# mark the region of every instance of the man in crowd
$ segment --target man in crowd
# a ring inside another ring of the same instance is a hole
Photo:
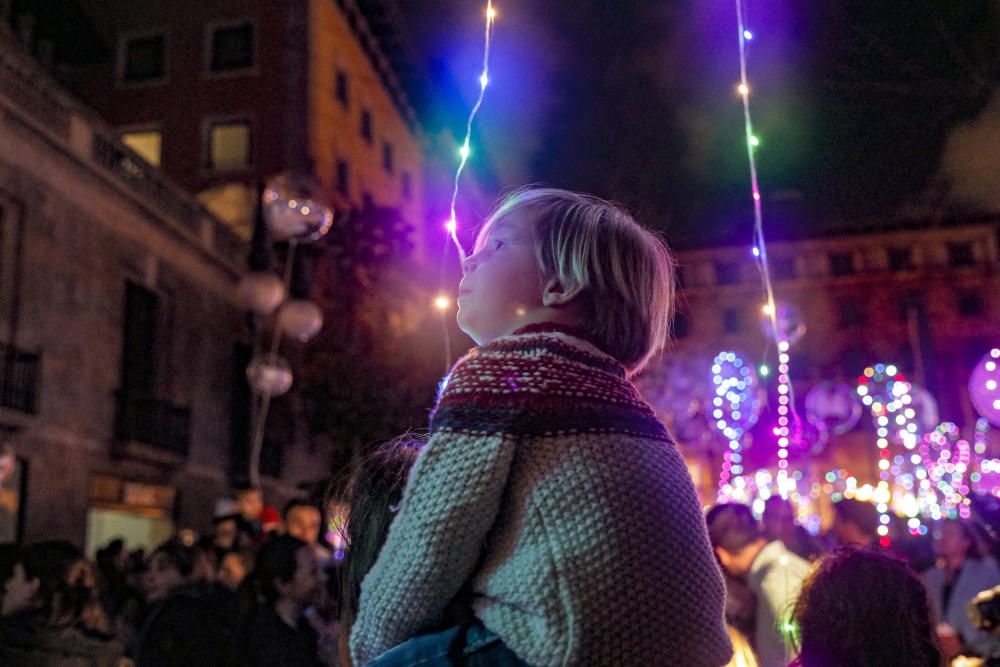
[[[833,505],[835,516],[831,531],[838,544],[868,547],[875,545],[878,537],[877,532],[879,521],[878,511],[873,504],[854,499],[842,499]]]
[[[785,667],[791,658],[791,641],[787,630],[792,607],[810,567],[808,562],[788,550],[780,540],[767,541],[761,531],[749,507],[741,504],[721,504],[712,508],[707,515],[708,532],[714,550],[723,568],[732,576],[744,580],[757,599],[754,643],[761,667]]]

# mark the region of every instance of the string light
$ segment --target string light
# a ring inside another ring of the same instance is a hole
[[[460,160],[455,173],[453,189],[450,205],[450,216],[445,226],[457,250],[461,260],[465,260],[466,254],[457,235],[458,226],[456,208],[461,175],[464,170],[471,152],[470,144],[473,122],[483,102],[485,93],[489,80],[489,59],[493,28],[496,17],[496,11],[492,4],[492,0],[488,0],[486,14],[483,65],[482,71],[479,77],[480,89],[477,99],[467,118],[465,138],[459,150]]]
[[[437,309],[441,311],[446,311],[450,306],[450,301],[448,297],[443,295],[440,295],[435,299],[434,304]]]
[[[756,422],[760,406],[755,394],[756,379],[752,368],[733,352],[723,351],[714,358],[712,368],[714,395],[712,399],[712,425],[727,441],[719,480],[719,500],[747,500],[748,487],[743,477],[744,469],[742,457],[743,438],[747,430]]]

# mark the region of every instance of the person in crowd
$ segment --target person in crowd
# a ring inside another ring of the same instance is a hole
[[[960,520],[945,520],[934,530],[934,547],[937,558],[936,565],[924,573],[922,578],[926,587],[934,616],[938,623],[937,631],[940,644],[949,660],[964,651],[977,655],[988,638],[986,633],[976,628],[967,612],[968,605],[977,594],[1000,584],[1000,569],[992,558],[984,556],[971,524]]]
[[[171,540],[156,548],[151,555],[144,582],[150,610],[139,634],[135,657],[138,667],[159,667],[193,665],[208,667],[225,664],[231,635],[235,603],[221,594],[217,587],[193,577],[198,556],[196,549],[183,545],[179,540]]]
[[[325,564],[331,560],[331,552],[320,542],[322,527],[322,514],[318,506],[305,500],[293,499],[286,504],[282,514],[286,533],[303,541],[310,545],[320,562]]]
[[[777,495],[773,495],[765,501],[764,508],[761,518],[761,526],[762,532],[768,541],[779,540],[784,544],[786,548],[802,558],[810,561],[816,559],[821,553],[819,546],[807,530],[797,523],[795,516],[795,512],[790,502]]]
[[[820,561],[804,583],[793,613],[799,656],[792,664],[796,667],[873,667],[878,666],[941,667],[941,657],[934,635],[927,595],[919,580],[905,562],[880,549],[864,549],[844,546]]]
[[[236,645],[235,664],[245,667],[319,667],[321,663],[318,656],[318,638],[312,626],[306,619],[306,612],[322,583],[316,559],[310,547],[304,542],[288,534],[274,538],[264,545],[257,555],[253,577],[262,601],[245,622]]]
[[[235,594],[247,576],[253,570],[253,556],[248,550],[229,551],[223,556],[215,579],[223,586]]]
[[[408,476],[420,450],[426,442],[426,438],[411,433],[383,444],[364,458],[350,481],[347,492],[348,518],[344,538],[347,549],[341,568],[340,604],[340,659],[344,667],[351,665],[348,645],[349,635],[358,611],[362,582],[379,555],[393,519],[398,511]]]
[[[12,575],[5,583],[3,598],[3,616],[0,620],[0,665],[7,667],[62,667],[66,665],[86,665],[90,667],[117,667],[122,655],[122,645],[109,633],[109,624],[99,601],[96,574],[93,567],[71,543],[59,541],[46,541],[29,546],[21,552],[14,565]]]
[[[249,546],[249,539],[244,540],[245,544],[240,542],[241,533],[240,526],[242,520],[241,513],[237,510],[236,503],[230,499],[225,498],[217,501],[214,509],[213,518],[212,546],[218,558],[235,549],[245,548]]]
[[[240,529],[248,535],[251,543],[255,546],[260,545],[281,528],[281,517],[273,506],[265,504],[261,490],[253,486],[244,484],[237,487],[235,495],[235,503],[239,516]]]
[[[838,545],[851,545],[863,547],[874,546],[878,539],[877,531],[879,524],[879,513],[873,504],[854,499],[845,498],[833,504],[834,514],[834,520],[831,530],[832,534]]]
[[[788,550],[780,540],[767,541],[749,507],[741,504],[730,503],[717,505],[708,512],[707,519],[709,537],[722,567],[732,576],[744,579],[757,600],[754,642],[761,667],[785,667],[793,650],[788,635],[788,619],[802,583],[809,571],[809,563]]]
[[[431,420],[431,438],[415,464],[400,508],[377,561],[365,578],[350,643],[355,664],[408,664],[416,653],[446,650],[457,636],[467,662],[494,657],[503,664],[629,664],[724,665],[733,652],[723,619],[724,585],[707,538],[703,516],[688,470],[662,424],[629,380],[666,341],[674,280],[673,259],[660,239],[637,224],[625,210],[595,198],[553,188],[519,189],[503,199],[480,231],[472,254],[464,260],[457,321],[479,346],[455,365],[444,384]],[[471,591],[474,623],[427,635],[425,631],[444,622],[449,605],[463,589]]]

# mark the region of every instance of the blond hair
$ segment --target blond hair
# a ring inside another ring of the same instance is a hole
[[[579,287],[587,314],[581,326],[599,347],[622,363],[630,375],[638,373],[652,356],[663,348],[668,340],[674,293],[674,261],[663,239],[639,225],[622,207],[592,196],[553,188],[527,187],[508,193],[495,207],[477,236],[476,251],[480,250],[491,229],[505,219],[517,214],[533,225],[536,260],[544,278],[557,278],[564,288]]]

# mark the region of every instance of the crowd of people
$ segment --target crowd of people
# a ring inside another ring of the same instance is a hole
[[[966,655],[998,663],[996,542],[967,522],[951,520],[933,524],[933,549],[918,540],[879,540],[880,516],[874,506],[850,498],[836,503],[831,528],[822,538],[805,532],[785,500],[769,499],[759,520],[748,506],[726,502],[704,511],[684,462],[669,434],[630,380],[666,342],[673,297],[674,265],[666,246],[621,209],[593,197],[535,187],[510,194],[491,214],[463,265],[458,322],[478,346],[456,364],[441,388],[426,441],[406,436],[375,449],[355,470],[348,488],[344,552],[322,544],[323,505],[293,500],[281,516],[250,487],[216,508],[213,533],[198,540],[188,533],[158,546],[147,556],[117,541],[104,547],[91,564],[71,543],[48,542],[0,550],[4,594],[0,633],[0,665],[113,667],[128,659],[140,667],[183,665],[267,667],[445,665],[516,667],[524,665],[763,667],[938,667]]]

